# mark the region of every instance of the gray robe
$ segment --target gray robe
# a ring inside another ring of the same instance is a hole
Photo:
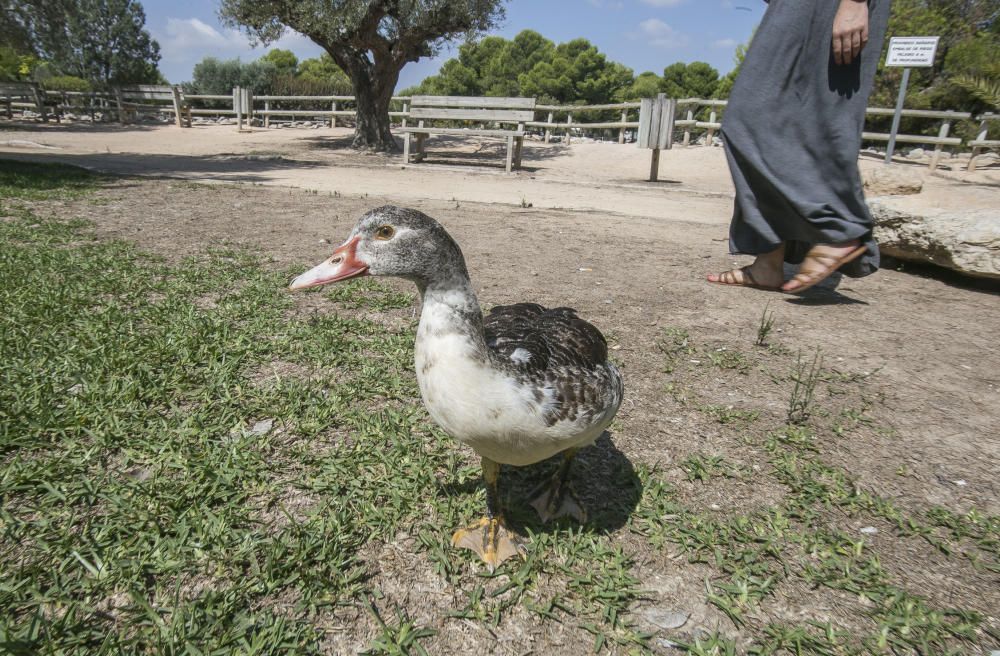
[[[723,121],[722,133],[736,190],[735,208],[730,233],[731,253],[756,254],[770,252],[786,241],[786,261],[797,265],[811,246],[817,243],[838,243],[860,238],[869,248],[866,254],[840,269],[845,275],[860,277],[878,270],[879,252],[872,235],[873,219],[865,202],[857,163],[867,103],[872,88],[890,13],[890,0],[869,0],[870,38],[859,58],[849,65],[835,65],[832,52],[832,25],[840,0],[771,0],[733,87]]]

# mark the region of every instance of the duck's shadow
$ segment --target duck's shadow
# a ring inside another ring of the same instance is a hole
[[[581,527],[585,531],[601,534],[614,532],[624,526],[640,501],[642,494],[642,484],[631,462],[614,444],[610,433],[604,432],[593,445],[580,450],[574,459],[568,480],[572,490],[587,513],[587,522]],[[500,497],[509,528],[522,535],[554,532],[565,526],[578,526],[573,519],[563,518],[547,523],[542,522],[530,503],[532,493],[555,473],[563,459],[561,454],[535,464],[523,467],[503,466],[500,475]],[[449,489],[448,493],[474,493],[483,486],[481,478],[470,480],[464,485]]]

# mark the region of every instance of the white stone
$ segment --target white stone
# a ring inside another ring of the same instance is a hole
[[[686,624],[690,617],[691,613],[674,609],[666,609],[653,607],[641,611],[641,616],[645,623],[659,629],[670,630],[681,628]]]
[[[910,159],[922,159],[925,155],[925,150],[922,148],[914,148],[906,153],[906,157]]]
[[[971,210],[953,209],[924,209],[919,215],[912,211],[894,208],[892,198],[879,198],[869,202],[876,225],[875,236],[884,254],[903,260],[934,264],[976,277],[1000,279],[1000,208]]]
[[[249,432],[254,435],[265,435],[271,431],[274,423],[274,419],[270,418],[256,422]]]
[[[865,194],[870,197],[888,195],[907,195],[918,194],[922,191],[924,183],[924,170],[914,171],[910,167],[900,166],[888,166],[884,165],[865,170],[862,175]]]

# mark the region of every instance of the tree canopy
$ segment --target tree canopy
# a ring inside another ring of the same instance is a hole
[[[445,41],[482,33],[495,26],[504,14],[502,0],[324,0],[221,0],[220,16],[229,23],[243,28],[254,38],[265,43],[273,42],[289,28],[301,33],[323,48],[352,81],[357,103],[357,123],[354,147],[376,150],[396,150],[396,144],[389,129],[388,107],[401,71],[406,64],[434,54]]]
[[[229,94],[235,85],[250,88],[257,94],[292,95],[350,95],[352,88],[349,79],[327,54],[299,62],[293,53],[286,50],[272,49],[256,61],[244,62],[238,59],[222,60],[208,56],[194,66],[192,80],[184,85],[190,93],[211,94]]]
[[[679,62],[670,65],[664,69],[663,78],[661,82],[661,90],[670,97],[677,98],[693,97],[698,98],[712,98],[719,84],[719,72],[708,64],[703,62],[693,62],[689,64]]]
[[[651,70],[635,76],[630,68],[610,60],[586,39],[576,39],[558,45],[533,30],[525,30],[510,40],[495,36],[464,44],[459,49],[458,57],[445,61],[438,74],[427,78],[419,85],[403,92],[444,95],[535,96],[544,102],[566,104],[603,104],[655,96],[660,91],[677,98],[698,97],[711,97],[719,81],[719,73],[706,62],[674,63],[665,69],[662,77]]]
[[[10,78],[74,76],[98,87],[111,85],[156,82],[162,79],[156,67],[160,59],[159,46],[145,28],[145,14],[141,4],[135,0],[1,0],[5,12],[0,22],[2,33],[0,37],[0,61],[19,60],[16,72],[4,64],[0,73]]]

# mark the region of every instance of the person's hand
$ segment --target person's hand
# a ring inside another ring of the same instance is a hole
[[[869,12],[866,0],[841,0],[833,25],[832,46],[835,63],[839,65],[848,65],[856,59],[867,42],[869,37]]]

